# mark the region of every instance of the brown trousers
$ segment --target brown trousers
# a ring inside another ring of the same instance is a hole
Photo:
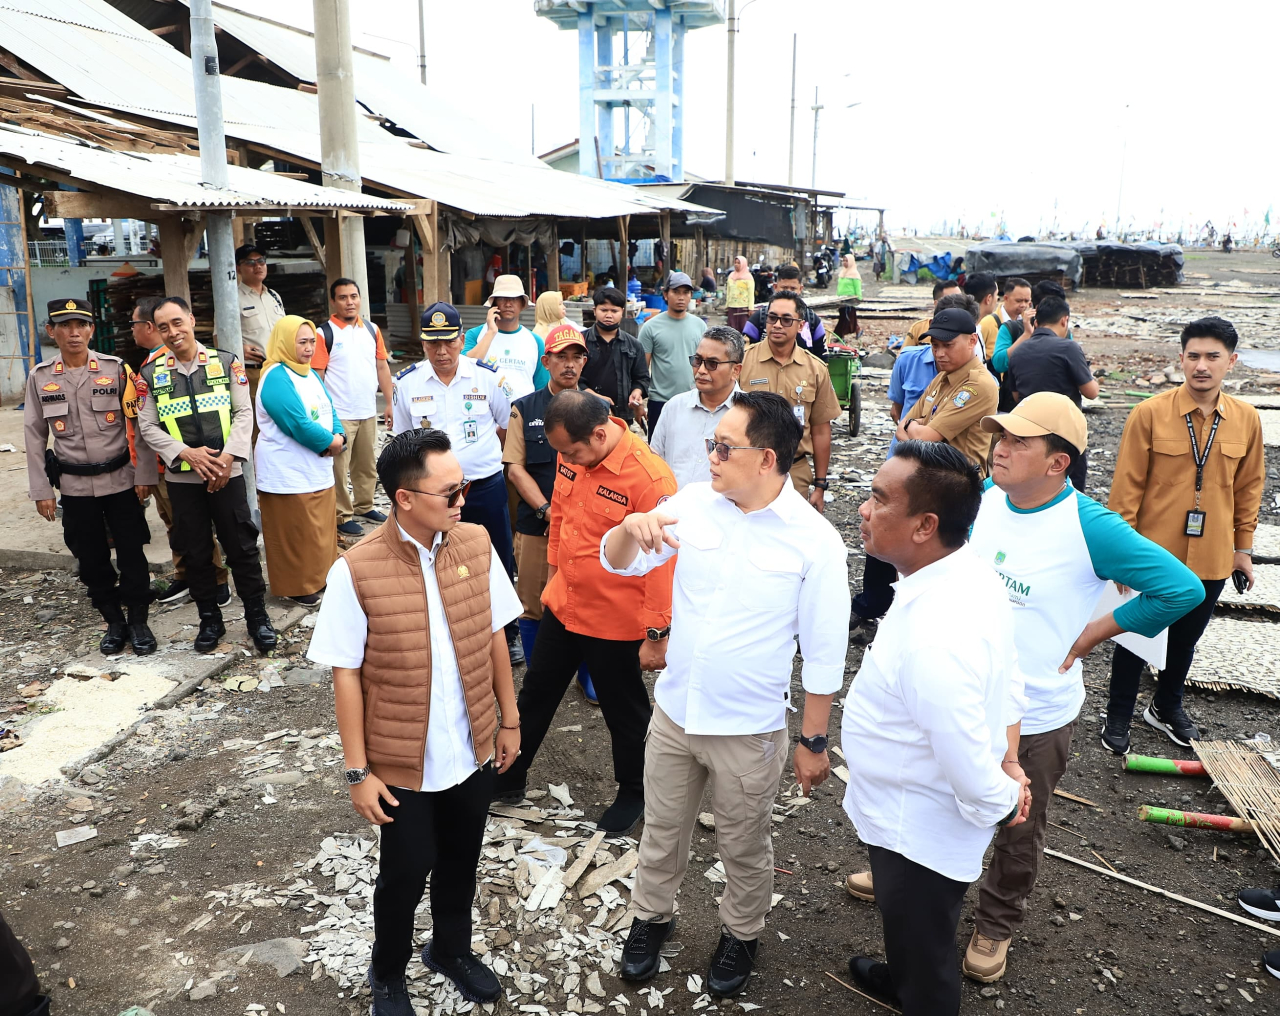
[[[813,478],[813,474],[810,457],[806,455],[796,460],[789,472],[795,490],[807,499],[809,495]]]
[[[175,580],[185,581],[186,575],[182,551],[175,539],[173,531],[173,513],[164,474],[161,473],[156,489],[156,501],[158,514],[165,526],[171,550]],[[215,535],[213,546],[213,561],[216,571],[216,580],[219,585],[229,584],[229,573],[223,561],[222,552]]]
[[[997,941],[1009,940],[1023,920],[1026,901],[1034,887],[1046,840],[1047,815],[1053,792],[1067,768],[1075,720],[1065,726],[1039,734],[1022,735],[1019,744],[1019,761],[1031,784],[1032,803],[1027,821],[1014,827],[1000,829],[994,839],[992,860],[980,885],[974,924],[978,933]]]
[[[547,583],[549,574],[548,551],[549,537],[517,533],[514,537],[517,575],[516,590],[524,610],[520,618],[541,621],[544,609],[540,599],[541,594]]]
[[[715,777],[712,798],[717,844],[727,878],[719,913],[721,923],[739,940],[749,941],[761,935],[770,908],[774,882],[772,828],[772,807],[787,760],[788,736],[786,728],[762,734],[722,735],[689,735],[655,705],[646,739],[644,772],[645,820],[632,905],[636,916],[648,920],[668,921],[675,912],[676,894],[688,866],[690,844],[708,776]]]
[[[339,525],[351,520],[354,515],[363,515],[373,509],[373,496],[377,480],[375,452],[379,415],[363,420],[341,420],[347,441],[343,451],[334,457],[334,468],[337,521]],[[350,477],[350,491],[348,487],[348,473]]]

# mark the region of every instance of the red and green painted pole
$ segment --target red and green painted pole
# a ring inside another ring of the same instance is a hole
[[[1189,812],[1144,805],[1139,808],[1138,815],[1140,820],[1152,823],[1238,832],[1251,832],[1255,829],[1250,821],[1233,816]]]
[[[1128,771],[1142,772],[1169,775],[1195,776],[1203,777],[1208,775],[1201,761],[1173,759],[1130,754],[1123,757],[1123,768]]]

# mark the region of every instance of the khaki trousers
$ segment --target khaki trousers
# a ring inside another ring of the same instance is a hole
[[[514,537],[517,574],[516,591],[524,609],[521,618],[540,622],[543,614],[543,607],[540,596],[548,580],[549,569],[548,556],[548,537],[517,533]]]
[[[165,526],[171,550],[175,581],[186,581],[186,575],[182,550],[174,535],[173,528],[174,517],[164,474],[160,473],[156,490],[156,501],[158,514]],[[215,537],[213,544],[213,561],[216,572],[216,580],[219,585],[229,584],[229,573],[223,561],[221,549]]]
[[[758,735],[689,735],[655,705],[646,740],[644,774],[645,820],[632,905],[637,918],[666,921],[674,915],[676,894],[688,865],[691,839],[708,776],[714,777],[712,799],[717,845],[727,877],[719,913],[721,922],[735,938],[746,941],[756,939],[763,930],[773,891],[772,807],[787,759],[788,737],[786,728]]]
[[[795,490],[807,499],[809,495],[813,476],[809,456],[805,455],[795,461],[789,472]]]
[[[347,442],[342,453],[334,457],[334,471],[338,525],[347,522],[355,515],[363,515],[373,509],[373,495],[377,479],[375,454],[378,416],[362,420],[341,420]],[[348,475],[350,479],[350,491],[348,487]]]

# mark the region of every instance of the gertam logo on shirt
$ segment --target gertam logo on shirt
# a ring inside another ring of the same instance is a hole
[[[570,469],[562,463],[558,463],[557,470],[560,475],[571,481],[576,480],[576,472]]]
[[[1002,551],[998,551],[995,556],[994,561],[996,565],[1002,564],[1006,558],[1006,554]]]
[[[602,485],[597,488],[597,494],[610,500],[624,507],[628,506],[629,502],[628,498],[624,495]]]

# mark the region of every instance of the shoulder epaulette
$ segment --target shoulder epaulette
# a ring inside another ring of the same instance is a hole
[[[409,365],[394,375],[396,380],[402,379],[414,371],[419,366],[419,362],[416,362]]]
[[[490,364],[482,360],[473,360],[476,365],[493,373],[496,373],[498,368],[496,364]]]

